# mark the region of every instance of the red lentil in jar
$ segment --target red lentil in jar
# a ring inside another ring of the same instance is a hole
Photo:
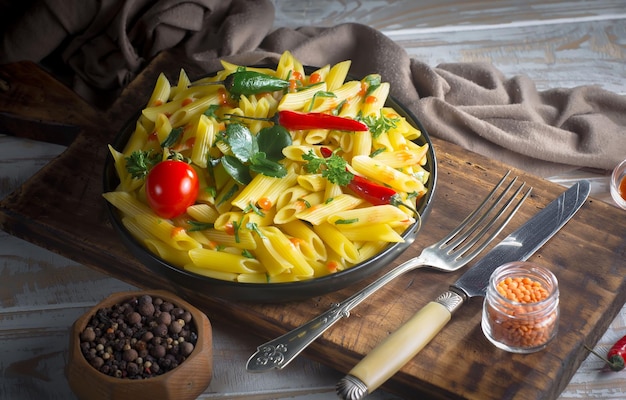
[[[557,279],[550,271],[543,267],[529,262],[512,262],[501,266],[495,270],[491,277],[484,302],[482,322],[482,329],[487,338],[497,347],[510,352],[521,353],[528,353],[542,350],[555,336],[558,328],[559,312],[559,293]]]

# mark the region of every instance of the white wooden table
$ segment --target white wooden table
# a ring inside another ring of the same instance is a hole
[[[304,25],[330,26],[339,22],[361,22],[380,29],[403,46],[410,55],[432,65],[448,62],[491,61],[507,76],[526,74],[535,81],[539,89],[595,84],[624,95],[626,90],[626,0],[570,1],[531,0],[523,3],[516,0],[498,1],[386,1],[274,0],[277,8],[275,25],[293,27]],[[64,367],[67,360],[68,330],[78,316],[110,293],[134,288],[129,285],[0,231],[0,399],[74,399],[64,375]],[[227,326],[214,325],[214,378],[202,399],[282,399],[315,400],[334,398],[334,384],[343,374],[301,357],[283,370],[258,375],[245,372],[245,361],[262,341],[251,332]],[[0,199],[16,189],[46,163],[63,151],[65,147],[0,135]],[[559,399],[626,399],[626,372],[614,373],[601,372],[602,362],[590,356],[581,366]],[[625,306],[595,348],[605,352],[611,344],[626,333],[626,308]],[[606,175],[593,173],[595,198],[610,202]],[[550,178],[566,185],[573,179],[590,176],[586,173]],[[372,400],[395,399],[393,395],[380,391],[371,396]]]

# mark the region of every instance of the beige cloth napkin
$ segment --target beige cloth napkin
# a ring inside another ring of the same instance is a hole
[[[270,1],[242,0],[36,0],[16,22],[5,29],[0,46],[0,63],[28,59],[44,63],[56,54],[72,73],[76,90],[86,96],[92,91],[115,91],[130,82],[159,51],[175,47],[208,72],[220,68],[219,58],[242,64],[275,62],[284,50],[291,50],[305,65],[320,66],[348,59],[352,60],[351,74],[357,78],[376,71],[392,84],[392,94],[418,117],[429,134],[460,145],[467,149],[505,162],[540,176],[546,176],[581,167],[611,169],[626,156],[626,97],[592,86],[586,86],[538,91],[533,82],[524,75],[506,77],[493,65],[486,63],[454,63],[431,66],[410,57],[402,48],[379,31],[360,24],[344,24],[329,28],[304,27],[297,29],[273,29],[274,8]]]

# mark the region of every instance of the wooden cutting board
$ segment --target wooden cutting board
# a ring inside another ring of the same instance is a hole
[[[173,54],[163,53],[150,64],[106,111],[95,110],[64,86],[30,62],[0,66],[0,132],[51,142],[69,145],[68,149],[0,203],[0,226],[7,232],[139,287],[170,290],[182,296],[205,311],[213,323],[232,323],[258,334],[260,344],[300,325],[372,281],[373,277],[341,291],[303,301],[280,304],[257,304],[230,302],[210,297],[211,293],[193,293],[152,273],[131,256],[109,224],[102,197],[102,172],[108,142],[148,97],[158,73],[163,72],[174,81],[181,66],[192,76],[199,72],[189,65],[181,65]],[[480,399],[556,399],[587,354],[584,345],[594,346],[626,300],[626,212],[590,198],[576,216],[530,259],[551,269],[559,279],[561,294],[561,317],[558,336],[544,351],[528,355],[514,355],[497,349],[484,338],[480,327],[481,299],[473,299],[456,314],[446,328],[423,350],[385,385],[386,389],[411,398]],[[423,306],[442,292],[464,272],[444,273],[421,269],[396,279],[355,309],[350,317],[340,321],[306,350],[304,355],[346,373],[370,350]],[[433,210],[417,240],[390,268],[418,254],[422,248],[443,237],[474,208],[509,167],[437,139],[433,139],[438,159],[439,174]],[[564,189],[560,186],[514,169],[534,189],[532,195],[502,235],[506,234],[547,204]]]

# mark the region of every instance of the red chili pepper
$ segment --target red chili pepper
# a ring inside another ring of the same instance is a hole
[[[609,367],[613,371],[620,371],[625,368],[626,350],[626,336],[624,336],[616,342],[609,350],[606,357],[601,356],[592,349],[586,346],[585,347],[592,353],[605,361]]]
[[[607,354],[608,359],[611,363],[621,365],[620,370],[624,368],[624,361],[626,357],[626,336],[624,336],[613,345]]]
[[[331,130],[348,131],[366,131],[369,129],[367,125],[357,120],[323,113],[306,113],[288,110],[283,110],[278,112],[271,118],[263,118],[237,115],[233,114],[224,114],[227,116],[237,118],[267,121],[273,122],[275,124],[280,125],[289,130],[327,129]]]
[[[360,197],[374,205],[379,205],[392,204],[394,200],[398,195],[396,191],[389,187],[380,185],[360,176],[355,175],[347,187]]]
[[[341,117],[323,113],[305,113],[287,110],[278,111],[278,116],[277,123],[288,129],[293,130],[322,129],[349,131],[368,131],[367,125],[359,121],[353,119]]]

